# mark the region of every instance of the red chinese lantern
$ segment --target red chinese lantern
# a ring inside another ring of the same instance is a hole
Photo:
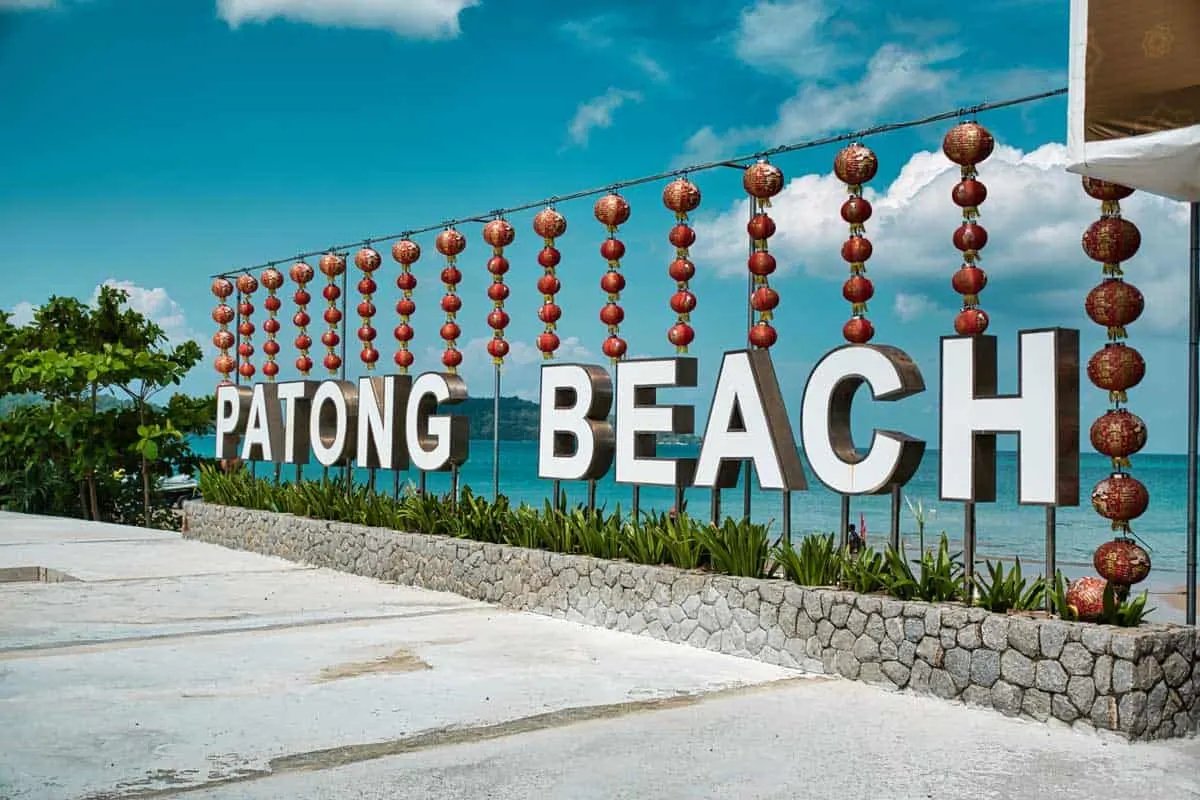
[[[608,296],[607,304],[619,308],[620,291],[624,289],[625,282],[620,270],[620,257],[625,253],[624,245],[615,238],[618,227],[629,219],[631,211],[628,202],[618,194],[612,192],[600,198],[594,205],[594,214],[597,220],[605,225],[609,239],[601,246],[601,253],[607,262],[609,268],[601,280],[601,286]],[[608,335],[603,344],[602,350],[614,363],[623,357],[627,348],[625,341],[619,337],[619,324],[606,324]],[[611,318],[614,312],[609,312]]]
[[[460,330],[455,321],[456,315],[461,306],[461,300],[456,293],[457,284],[461,282],[462,275],[456,264],[456,258],[466,249],[466,238],[453,227],[448,227],[437,235],[435,242],[436,250],[446,258],[446,266],[440,275],[446,291],[441,304],[446,316],[446,322],[441,329],[441,335],[447,345],[443,353],[442,362],[450,374],[456,374],[457,368],[462,362],[462,354],[457,350],[456,343]]]
[[[1070,583],[1066,593],[1066,599],[1068,606],[1080,621],[1095,621],[1103,615],[1104,609],[1104,595],[1107,584],[1103,579],[1095,577],[1084,577]]]
[[[321,256],[317,267],[328,280],[322,294],[328,304],[323,316],[328,328],[320,338],[326,349],[326,355],[323,360],[324,365],[331,375],[336,375],[344,362],[336,350],[341,343],[340,324],[344,316],[338,306],[338,301],[343,296],[337,280],[345,273],[346,265],[345,255],[330,251]]]
[[[1095,552],[1093,563],[1098,573],[1107,581],[1125,587],[1141,582],[1147,577],[1151,569],[1151,561],[1148,553],[1131,539],[1121,537],[1101,545]]]
[[[1136,321],[1143,312],[1145,304],[1143,295],[1136,287],[1119,278],[1107,278],[1090,291],[1085,301],[1085,309],[1090,319],[1097,324],[1106,327],[1110,341],[1126,338],[1126,327]]]
[[[696,238],[694,230],[690,225],[689,214],[701,205],[701,191],[685,177],[680,177],[668,184],[663,193],[664,206],[675,213],[676,222],[667,239],[676,247],[675,259],[689,260],[689,248]],[[678,353],[687,353],[689,344],[694,340],[694,329],[689,325],[691,312],[696,306],[696,297],[689,289],[690,274],[685,280],[676,280],[676,290],[670,301],[671,308],[676,314],[676,323],[668,329],[667,337]]]
[[[508,261],[504,256],[504,249],[515,240],[515,228],[504,219],[495,219],[484,225],[483,238],[493,249],[493,254],[486,265],[494,281],[488,288],[488,296],[494,307],[487,317],[488,324],[493,330],[493,338],[489,341],[487,349],[497,367],[502,365],[504,357],[510,349],[504,338],[504,331],[509,322],[509,316],[503,309],[508,292],[504,282],[504,275],[509,269]]]
[[[369,246],[365,246],[356,253],[354,260],[356,267],[363,273],[357,287],[361,297],[357,310],[359,314],[361,323],[358,332],[358,337],[363,346],[359,356],[369,372],[380,358],[374,342],[377,334],[371,322],[377,311],[372,298],[378,287],[372,275],[382,265],[382,259],[379,253]]]
[[[1098,418],[1092,425],[1089,432],[1090,442],[1096,451],[1112,459],[1114,469],[1131,467],[1129,458],[1144,448],[1147,441],[1147,430],[1143,420],[1123,407],[1110,410]]]
[[[873,246],[865,234],[865,224],[872,214],[870,203],[862,196],[863,186],[878,173],[878,159],[872,150],[859,143],[853,143],[840,151],[835,157],[833,169],[836,177],[847,186],[848,197],[841,207],[841,215],[849,225],[849,238],[842,244],[841,256],[849,265],[850,277],[843,286],[843,296],[851,305],[852,318],[843,326],[843,336],[849,343],[866,344],[874,335],[873,325],[866,319],[867,303],[874,294],[873,284],[866,276],[866,263],[873,255]]]
[[[1114,472],[1110,476],[1099,481],[1093,489],[1091,497],[1093,508],[1102,516],[1111,520],[1113,529],[1129,533],[1129,522],[1141,516],[1149,506],[1149,494],[1145,486],[1133,476],[1123,472]]]
[[[314,364],[308,352],[312,345],[312,340],[308,333],[307,328],[311,321],[307,308],[312,298],[306,286],[316,276],[313,268],[305,262],[296,262],[289,269],[289,276],[297,288],[293,295],[293,300],[298,308],[292,323],[299,329],[295,344],[300,353],[294,364],[303,376],[308,376]]]
[[[238,370],[239,374],[248,379],[255,375],[256,370],[251,360],[252,356],[255,352],[252,341],[256,328],[252,321],[252,316],[255,309],[251,301],[253,294],[259,287],[258,281],[252,275],[244,274],[237,278],[236,285],[239,296],[238,313],[239,321],[238,330],[241,340],[238,347],[238,351],[241,361]]]
[[[1110,402],[1117,404],[1127,402],[1127,391],[1138,385],[1144,377],[1146,368],[1144,359],[1136,349],[1119,342],[1110,342],[1092,356],[1087,365],[1087,375],[1094,385],[1109,392]]]
[[[769,277],[777,268],[776,260],[768,251],[770,238],[776,232],[776,224],[767,212],[771,199],[783,190],[785,178],[783,172],[776,166],[763,159],[747,167],[743,173],[743,187],[754,205],[755,213],[746,227],[752,247],[746,266],[752,277],[750,304],[758,316],[748,332],[748,339],[755,348],[767,349],[777,341],[777,334],[770,322],[774,317],[774,310],[779,304],[779,295],[769,287]],[[689,279],[694,273],[694,265],[687,258],[679,257],[670,266],[671,277],[687,274]],[[759,298],[757,307],[755,297]]]
[[[262,272],[259,279],[262,286],[267,289],[268,295],[264,301],[264,307],[268,313],[268,319],[263,322],[263,329],[267,336],[267,340],[262,347],[266,358],[262,370],[269,380],[273,381],[279,370],[276,358],[280,349],[277,340],[277,335],[281,327],[277,317],[282,304],[277,295],[277,290],[283,285],[284,275],[272,266]]]
[[[219,301],[212,314],[212,319],[218,324],[219,329],[213,340],[221,354],[214,360],[214,367],[221,376],[223,384],[229,382],[231,373],[236,369],[236,363],[229,353],[234,344],[235,338],[229,328],[229,323],[235,319],[235,312],[225,301],[234,293],[234,284],[226,278],[222,277],[214,280],[211,286],[212,293]]]
[[[543,239],[543,247],[538,256],[538,262],[544,271],[538,282],[538,291],[542,294],[543,302],[538,312],[539,319],[544,325],[544,332],[536,338],[536,345],[543,355],[543,360],[551,360],[559,344],[559,337],[555,334],[556,324],[561,317],[561,309],[555,302],[555,295],[562,286],[556,275],[556,268],[561,261],[561,255],[554,245],[555,239],[564,234],[568,226],[564,216],[552,207],[547,207],[536,214],[533,221],[533,227],[536,234]]]
[[[1149,505],[1149,492],[1142,483],[1124,470],[1131,468],[1131,457],[1143,449],[1148,437],[1144,421],[1123,407],[1128,391],[1144,380],[1146,364],[1139,352],[1125,343],[1127,328],[1141,316],[1146,302],[1140,290],[1124,281],[1121,263],[1137,254],[1142,236],[1135,225],[1121,216],[1120,200],[1133,194],[1130,188],[1084,176],[1081,183],[1086,194],[1101,201],[1100,216],[1082,236],[1082,248],[1089,258],[1102,264],[1103,281],[1089,292],[1084,304],[1089,318],[1105,328],[1107,341],[1087,362],[1087,376],[1094,385],[1107,392],[1111,408],[1091,425],[1089,435],[1093,448],[1111,459],[1115,473],[1097,483],[1092,493],[1093,508],[1119,532],[1118,540],[1101,545],[1096,551],[1094,563],[1100,574],[1121,589],[1146,578],[1151,568],[1147,553],[1126,537],[1131,533],[1130,522],[1143,514]]]
[[[987,188],[978,178],[977,166],[990,156],[994,149],[994,138],[984,127],[973,121],[956,124],[944,137],[942,147],[945,157],[960,167],[960,181],[952,188],[951,199],[961,210],[961,223],[952,236],[953,245],[963,253],[963,263],[952,278],[952,288],[962,296],[962,306],[954,321],[955,333],[964,336],[982,335],[988,327],[989,316],[979,308],[979,295],[987,284],[987,275],[978,265],[981,250],[986,246],[988,238],[986,229],[978,223],[979,208],[987,198]]]
[[[396,284],[402,295],[396,307],[401,323],[394,331],[394,336],[399,347],[393,357],[393,361],[399,368],[401,374],[407,374],[415,359],[408,347],[414,333],[409,320],[415,312],[416,306],[412,298],[417,284],[416,276],[411,271],[412,265],[419,260],[421,253],[419,245],[407,238],[403,238],[392,245],[392,257],[400,266],[400,273],[397,277]],[[402,327],[408,333],[403,339],[399,333]]]

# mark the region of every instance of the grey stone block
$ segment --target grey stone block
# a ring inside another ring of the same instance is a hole
[[[1036,688],[1043,691],[1054,693],[1061,693],[1067,691],[1068,675],[1059,662],[1052,660],[1045,660],[1037,662],[1035,684]]]
[[[1116,658],[1123,658],[1131,661],[1137,658],[1139,654],[1137,640],[1131,635],[1122,632],[1120,633],[1114,633],[1110,641],[1110,652]]]
[[[1034,663],[1020,652],[1016,650],[1007,650],[1001,654],[1001,674],[1004,680],[1022,688],[1034,687],[1035,677]]]
[[[829,616],[830,621],[835,627],[840,628],[846,627],[852,608],[850,605],[840,603],[833,606]]]
[[[1077,710],[1084,714],[1089,713],[1096,696],[1095,686],[1090,676],[1074,676],[1069,679],[1067,691],[1067,695]]]
[[[1190,672],[1188,661],[1178,652],[1172,652],[1167,658],[1163,666],[1164,675],[1168,685],[1173,688],[1177,688],[1183,685],[1187,680]]]
[[[884,623],[885,634],[890,641],[898,643],[905,638],[904,621],[898,617],[885,618]]]
[[[1112,680],[1114,661],[1113,657],[1108,655],[1102,655],[1097,657],[1093,675],[1096,690],[1100,695],[1105,695],[1111,692],[1112,688]]]
[[[1067,723],[1072,723],[1079,718],[1079,713],[1072,703],[1069,701],[1065,695],[1053,695],[1051,702],[1051,712],[1055,718]]]
[[[835,659],[835,667],[838,674],[850,679],[856,679],[860,676],[861,665],[851,652],[843,651],[837,651]]]
[[[932,675],[933,669],[929,664],[923,661],[916,661],[912,666],[908,685],[913,691],[924,694],[930,693],[930,680]]]
[[[908,683],[911,672],[910,668],[896,661],[885,661],[880,667],[882,672],[893,684],[899,688],[904,688]]]
[[[957,646],[973,651],[982,645],[982,638],[979,624],[971,623],[958,630],[957,637]]]
[[[1040,654],[1040,646],[1039,627],[1034,620],[1015,618],[1010,621],[1008,628],[1008,645],[1015,649],[1028,658],[1037,658]]]
[[[1000,660],[1000,653],[993,650],[982,649],[974,651],[971,655],[971,663],[970,674],[971,682],[982,687],[989,688],[999,679],[1001,671]]]
[[[857,608],[853,608],[850,612],[846,622],[847,629],[856,636],[862,635],[865,630],[867,618],[866,614]]]
[[[924,637],[925,631],[923,620],[918,618],[904,618],[904,635],[907,640],[914,643],[918,642]]]
[[[880,661],[880,651],[879,644],[869,636],[864,633],[854,643],[852,650],[855,657],[858,661],[863,663]]]
[[[998,681],[991,688],[991,703],[995,709],[1008,716],[1017,716],[1021,713],[1023,698],[1023,692],[1021,688],[1003,681]]]
[[[1114,662],[1112,674],[1112,692],[1119,695],[1131,691],[1135,686],[1135,669],[1134,664],[1130,661],[1121,659]]]
[[[1069,641],[1065,645],[1059,658],[1064,669],[1071,675],[1091,675],[1094,669],[1094,656],[1083,644]]]
[[[848,630],[844,629],[839,629],[833,633],[830,644],[833,648],[838,650],[849,651],[853,649],[855,645],[856,639],[855,635]]]
[[[1041,657],[1051,659],[1058,659],[1068,639],[1068,627],[1065,623],[1050,620],[1041,622],[1039,632]]]
[[[991,650],[1002,651],[1008,647],[1008,618],[996,615],[991,615],[981,622],[981,633],[984,646]]]
[[[1025,691],[1021,711],[1039,721],[1045,721],[1051,715],[1051,698],[1049,694],[1038,689],[1029,689]]]
[[[956,648],[944,652],[943,663],[944,668],[953,680],[958,689],[963,689],[970,683],[971,661],[971,652],[964,649]]]
[[[916,654],[918,658],[935,667],[942,667],[942,659],[944,651],[938,639],[930,637],[925,637],[918,644],[916,650]]]
[[[1138,661],[1135,668],[1134,684],[1137,689],[1147,691],[1154,687],[1164,677],[1162,668],[1154,655],[1144,655]]]
[[[957,697],[958,692],[958,688],[955,684],[953,679],[945,669],[934,669],[930,678],[930,692],[935,696],[945,699],[953,699]]]

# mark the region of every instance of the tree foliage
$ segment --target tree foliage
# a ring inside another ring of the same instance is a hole
[[[177,473],[192,474],[199,463],[185,436],[208,430],[215,401],[211,397],[197,399],[175,392],[164,405],[153,401],[163,390],[177,385],[203,357],[199,344],[189,341],[172,347],[161,328],[128,306],[128,293],[105,286],[92,306],[73,298],[51,297],[24,327],[12,324],[10,315],[0,311],[0,401],[8,410],[0,419],[0,509],[150,525],[167,525],[174,517],[155,506],[157,479]]]

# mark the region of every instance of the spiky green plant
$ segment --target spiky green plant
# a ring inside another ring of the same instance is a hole
[[[991,611],[1004,612],[1011,610],[1037,610],[1044,606],[1049,586],[1047,581],[1040,575],[1030,581],[1023,577],[1020,559],[1016,557],[1013,568],[1006,573],[1002,562],[985,562],[987,576],[977,576],[976,581],[977,589],[976,604]]]
[[[835,534],[814,534],[804,537],[796,548],[782,542],[777,545],[772,555],[773,559],[780,567],[788,579],[802,586],[834,586],[840,582],[845,555],[838,548]]]

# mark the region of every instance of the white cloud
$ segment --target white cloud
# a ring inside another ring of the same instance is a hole
[[[459,17],[462,11],[479,5],[480,0],[217,0],[217,15],[234,28],[248,22],[265,22],[274,18],[282,18],[317,25],[390,30],[402,36],[435,40],[456,38],[461,32]]]
[[[657,83],[665,83],[670,80],[670,75],[662,65],[655,59],[643,52],[636,52],[630,57],[633,64],[642,70],[653,81]]]
[[[123,290],[129,294],[128,307],[144,316],[162,328],[170,344],[177,345],[189,340],[195,340],[203,346],[205,338],[190,328],[183,308],[162,288],[145,288],[128,281],[120,281],[110,278],[101,285]],[[91,301],[94,305],[99,296],[101,287],[99,284],[93,291]]]
[[[781,70],[804,78],[826,74],[845,60],[832,43],[827,24],[834,15],[834,9],[821,0],[791,0],[786,2],[760,1],[742,10],[734,37],[734,51],[738,59],[754,67],[768,71]]]
[[[898,318],[904,322],[910,322],[925,316],[938,313],[939,309],[938,304],[925,294],[896,292],[893,308]]]
[[[1085,290],[1100,280],[1100,269],[1081,250],[1080,239],[1087,226],[1099,216],[1099,204],[1083,193],[1078,176],[1065,172],[1065,146],[1051,142],[1027,153],[1002,145],[979,167],[980,178],[989,190],[980,221],[990,234],[981,263],[994,281],[1017,281],[1039,276],[1038,287],[1051,287],[1030,299],[1047,307],[1081,309]],[[951,188],[959,179],[958,168],[937,151],[914,153],[889,186],[866,186],[865,195],[875,209],[866,231],[876,248],[868,266],[880,294],[892,278],[944,278],[947,299],[953,297],[948,280],[961,259],[950,238],[961,217],[950,199]],[[1187,206],[1140,192],[1121,203],[1125,216],[1139,226],[1143,239],[1141,250],[1127,265],[1127,279],[1145,293],[1147,308],[1141,324],[1161,332],[1175,331],[1186,322],[1186,276]],[[846,189],[830,172],[793,177],[773,203],[771,211],[779,230],[770,242],[781,273],[800,271],[827,280],[843,280],[845,272],[839,249],[846,236],[846,226],[838,214]],[[746,201],[737,201],[725,212],[696,216],[698,240],[693,252],[721,274],[744,279]]]
[[[892,110],[928,100],[931,106],[947,97],[955,76],[953,71],[939,66],[961,53],[955,46],[912,50],[893,44],[885,44],[874,53],[859,80],[847,83],[809,81],[801,84],[798,90],[779,106],[775,121],[764,126],[737,128],[719,134],[710,127],[703,128],[690,138],[678,160],[685,163],[726,156],[753,143],[781,144],[836,131],[848,131],[877,120]]]
[[[34,308],[33,304],[27,301],[21,301],[14,305],[9,311],[10,315],[9,323],[15,326],[23,326],[33,321]]]
[[[568,126],[568,135],[574,144],[582,146],[587,144],[590,134],[594,129],[612,127],[614,113],[627,102],[640,102],[642,97],[639,92],[610,87],[605,93],[580,104]]]
[[[512,340],[501,371],[502,381],[501,396],[516,396],[536,402],[539,398],[541,364],[545,363],[542,353],[531,344],[522,340]],[[463,362],[458,371],[467,383],[471,396],[491,396],[494,377],[494,364],[485,347],[492,337],[477,337],[469,340],[459,347],[463,355]],[[563,338],[556,353],[556,361],[588,363],[595,360],[595,354],[583,345],[577,336]],[[425,349],[424,358],[426,363],[439,365],[443,348],[439,346],[430,346]]]

